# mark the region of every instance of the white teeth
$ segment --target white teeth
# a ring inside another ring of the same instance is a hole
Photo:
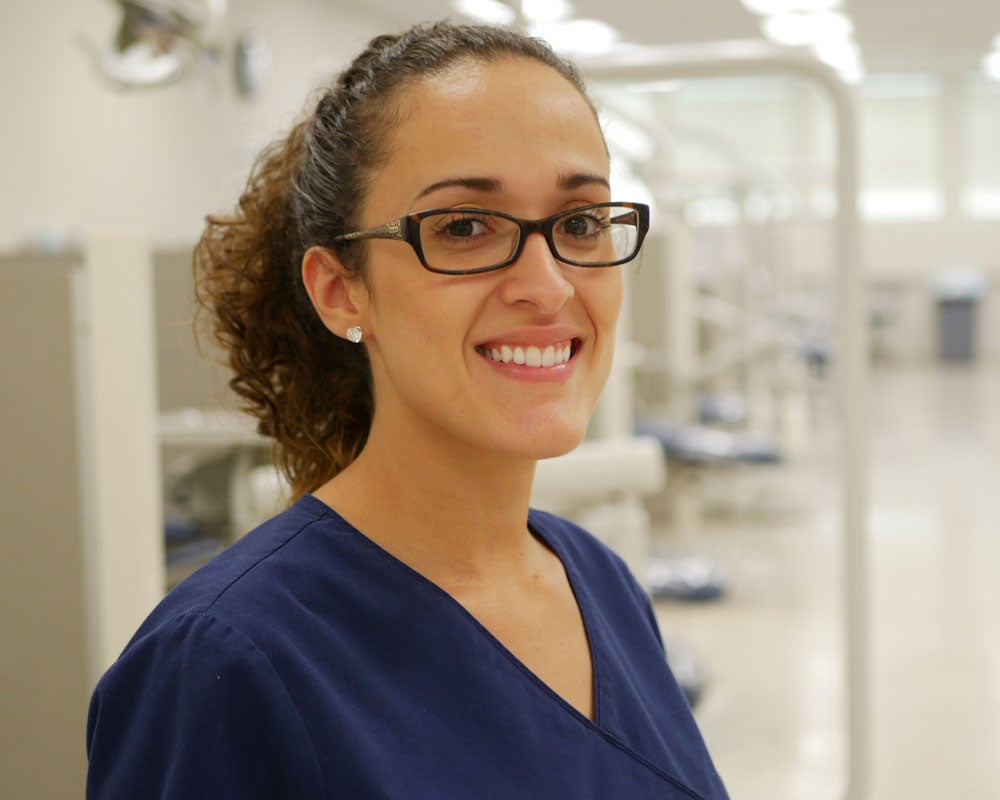
[[[532,367],[551,367],[560,365],[569,361],[572,354],[572,343],[542,346],[512,346],[504,345],[484,347],[480,350],[484,356],[496,362],[508,364],[512,363]]]

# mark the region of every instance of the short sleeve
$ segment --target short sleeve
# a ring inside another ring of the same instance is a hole
[[[301,717],[271,663],[246,636],[210,615],[197,612],[169,621],[133,643],[103,678],[92,697],[87,730],[88,769],[87,790],[88,800],[120,800],[150,797],[166,800],[285,798],[309,799],[327,797],[317,756]]]

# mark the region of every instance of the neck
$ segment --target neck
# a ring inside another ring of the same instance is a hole
[[[470,585],[534,571],[538,566],[539,546],[527,530],[527,515],[535,469],[535,461],[464,451],[430,435],[416,442],[381,431],[376,424],[359,459],[315,493],[369,538],[435,582]]]

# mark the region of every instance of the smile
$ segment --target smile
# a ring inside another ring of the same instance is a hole
[[[513,364],[531,367],[547,368],[561,365],[567,363],[573,355],[573,341],[567,341],[541,347],[531,345],[527,346],[500,344],[483,345],[477,348],[478,352],[491,361],[506,364]]]

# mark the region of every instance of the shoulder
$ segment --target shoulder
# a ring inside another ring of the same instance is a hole
[[[266,648],[261,647],[269,629],[280,626],[278,607],[268,601],[264,584],[277,591],[281,582],[274,576],[297,562],[309,560],[303,552],[316,528],[330,525],[321,503],[299,502],[243,537],[168,593],[142,623],[115,663],[104,676],[98,691],[128,686],[133,679],[143,683],[150,670],[159,675],[220,675],[236,668],[247,668],[261,676],[268,674]]]
[[[318,599],[343,591],[344,576],[352,573],[340,565],[358,562],[358,535],[334,512],[315,498],[307,496],[279,515],[247,534],[168,593],[146,618],[125,647],[113,669],[138,675],[127,666],[146,662],[155,666],[158,673],[172,669],[188,669],[190,665],[174,663],[185,652],[197,653],[200,662],[230,662],[235,658],[249,664],[260,658],[271,658],[289,646],[289,623],[301,617],[301,609],[316,605]]]
[[[282,669],[282,647],[301,578],[302,592],[318,591],[309,584],[308,572],[319,551],[337,551],[338,540],[351,540],[350,527],[317,500],[305,499],[243,538],[172,591],[146,619],[115,663],[105,672],[92,697],[88,722],[89,783],[96,796],[134,796],[247,798],[286,796],[278,786],[297,786],[300,779],[311,788],[302,795],[314,796],[321,781],[315,752],[287,669]],[[188,785],[193,776],[202,776],[205,786]],[[297,778],[281,772],[290,763]],[[180,787],[174,795],[166,791],[166,786]],[[170,751],[171,759],[158,757]]]
[[[262,585],[277,588],[281,581],[280,576],[296,569],[298,565],[312,563],[319,538],[327,543],[336,542],[339,534],[350,535],[350,527],[316,498],[305,496],[285,511],[263,524],[233,544],[171,591],[158,605],[138,630],[133,642],[174,620],[209,612],[213,617],[230,623],[233,610],[245,606],[252,596],[259,601]]]

